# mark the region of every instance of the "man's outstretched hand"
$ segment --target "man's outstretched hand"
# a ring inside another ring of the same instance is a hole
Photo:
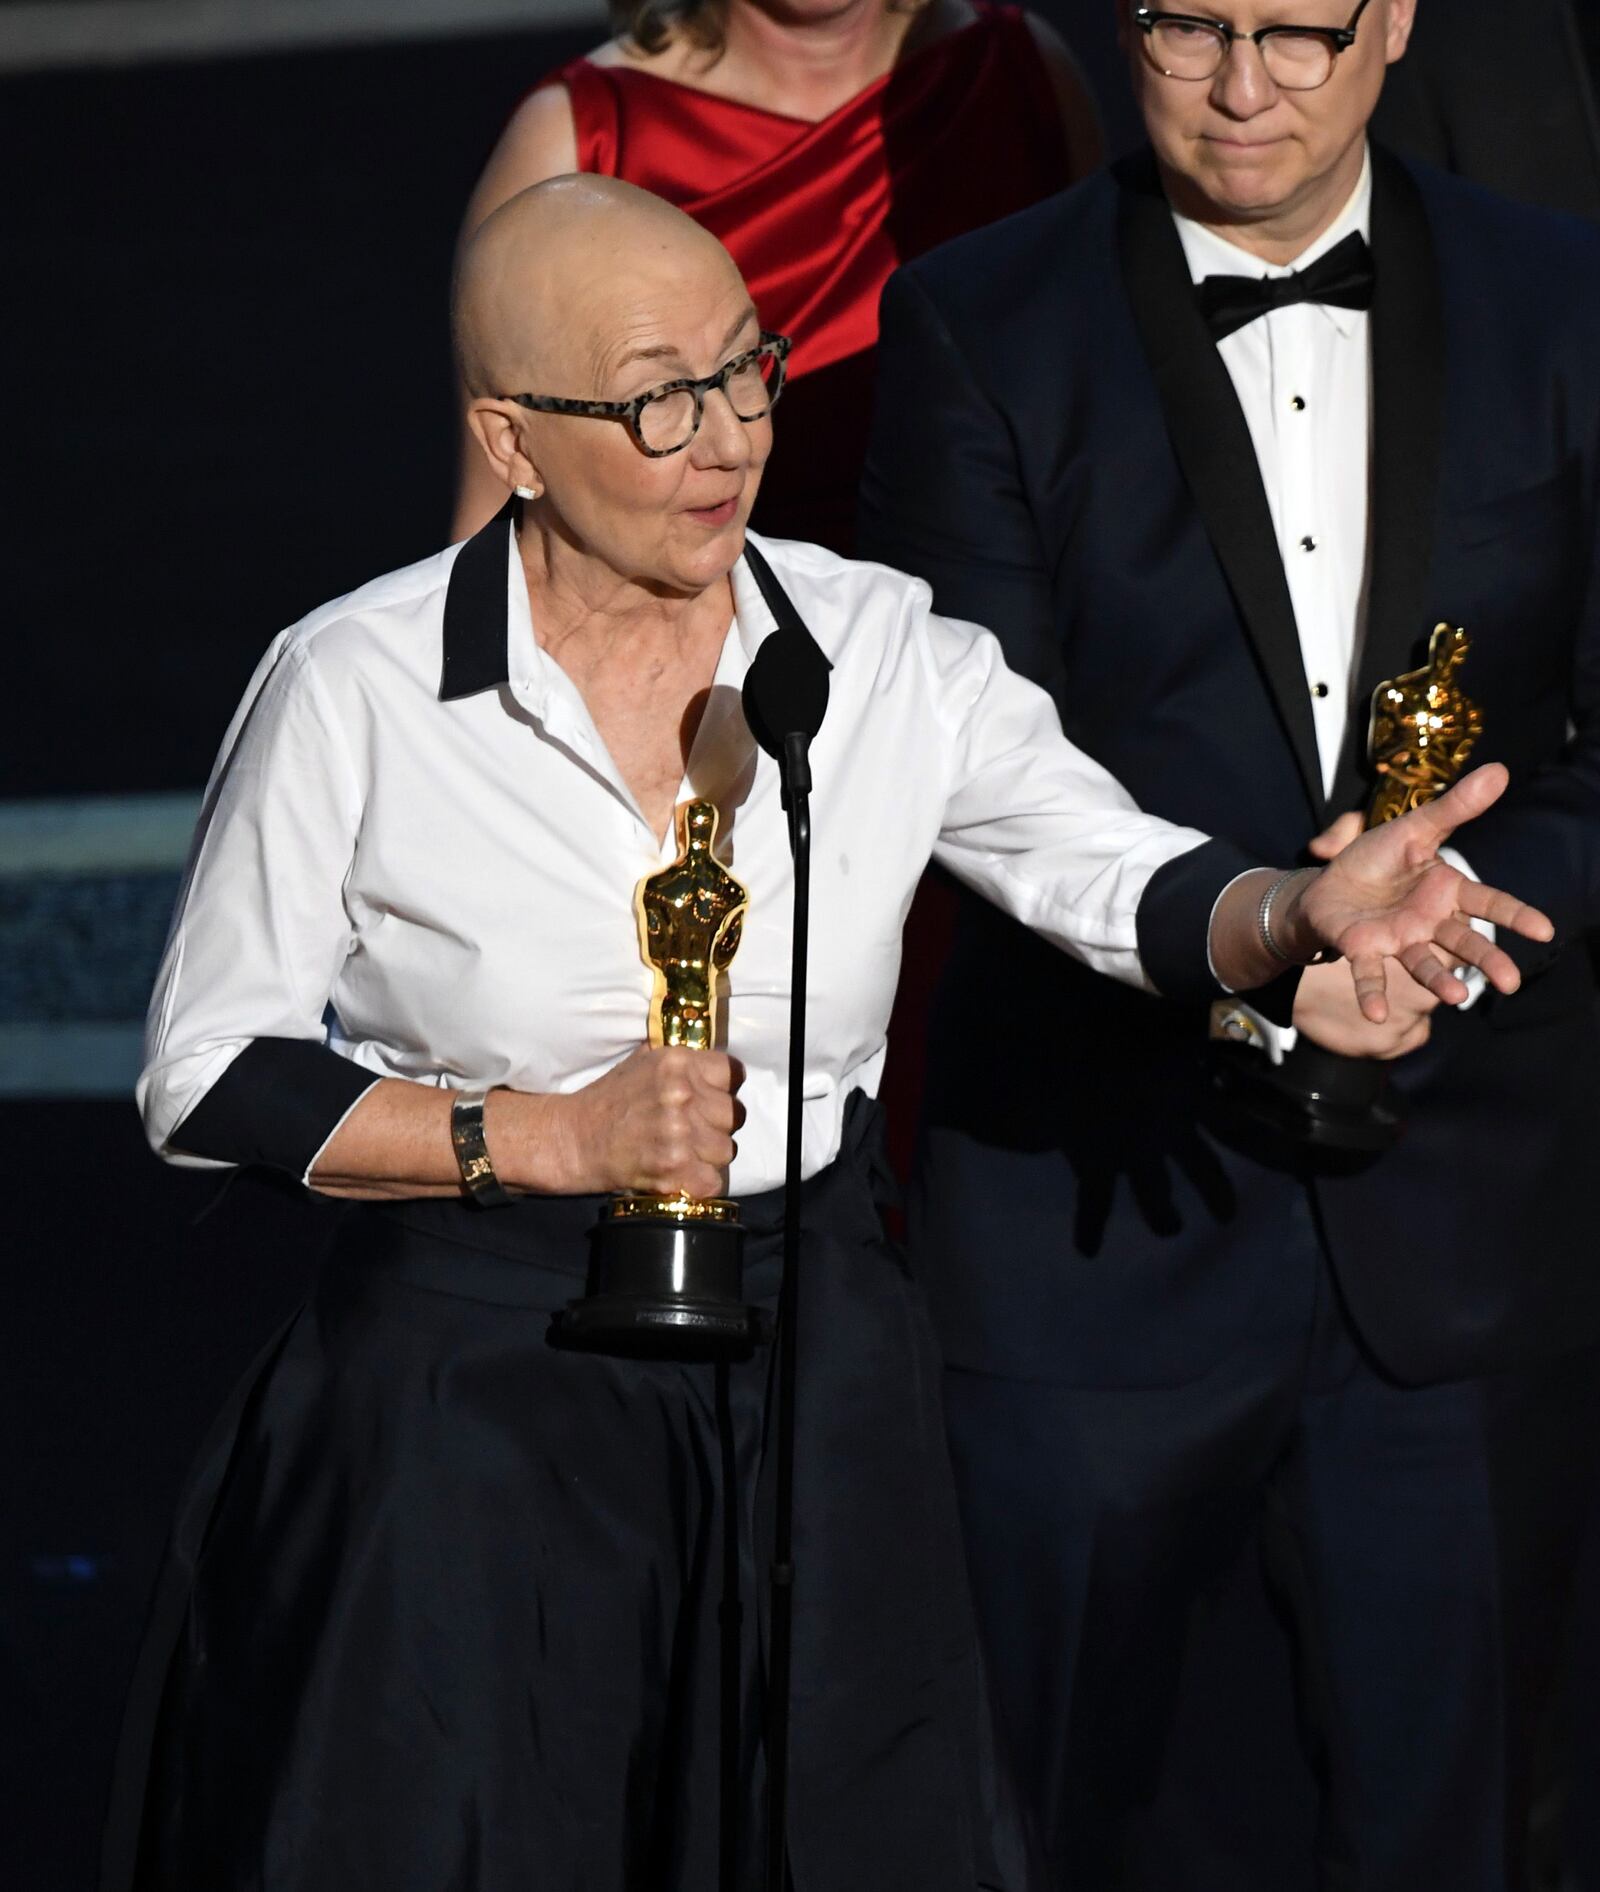
[[[1444,1004],[1460,1004],[1469,994],[1453,968],[1475,965],[1498,992],[1510,994],[1521,984],[1517,967],[1505,952],[1469,925],[1476,917],[1540,943],[1553,938],[1553,925],[1543,913],[1508,894],[1470,879],[1440,859],[1438,851],[1458,828],[1485,812],[1503,793],[1510,777],[1502,764],[1488,764],[1471,771],[1440,797],[1398,819],[1364,832],[1348,843],[1324,869],[1287,890],[1280,933],[1279,914],[1273,914],[1273,930],[1297,959],[1308,959],[1319,949],[1337,953],[1349,962],[1361,1011],[1375,1025],[1387,1019],[1384,960],[1393,958]]]

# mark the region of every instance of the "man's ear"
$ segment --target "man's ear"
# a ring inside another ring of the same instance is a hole
[[[490,399],[479,399],[472,402],[467,411],[468,425],[498,479],[510,490],[525,486],[542,486],[542,479],[525,452],[515,410],[506,403]]]
[[[1388,0],[1386,30],[1386,61],[1390,64],[1396,63],[1405,55],[1414,25],[1417,0]]]

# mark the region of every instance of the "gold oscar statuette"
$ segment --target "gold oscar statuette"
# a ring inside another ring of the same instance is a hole
[[[1466,630],[1440,622],[1432,633],[1427,666],[1380,685],[1373,696],[1368,755],[1379,778],[1365,821],[1369,829],[1399,817],[1445,792],[1462,774],[1483,729],[1482,711],[1463,692],[1456,676],[1471,647]]]
[[[733,1200],[630,1192],[607,1199],[590,1234],[590,1260],[585,1295],[554,1318],[554,1337],[561,1346],[590,1351],[687,1360],[744,1356],[765,1334],[764,1317],[741,1301],[743,1229]],[[719,814],[710,800],[692,800],[676,808],[677,859],[639,882],[633,901],[641,953],[654,975],[645,1028],[650,1045],[704,1051],[716,1046],[719,992],[740,943],[749,892],[715,855]]]
[[[680,854],[670,866],[640,881],[634,899],[642,957],[655,974],[646,1027],[650,1044],[703,1050],[715,1047],[718,986],[737,950],[748,901],[747,889],[717,860],[714,851],[719,813],[710,801],[681,803],[675,814]],[[719,1220],[737,1219],[736,1205],[726,1201],[630,1194],[616,1198],[609,1211],[614,1217],[672,1215]]]
[[[1262,1051],[1263,1035],[1249,1007],[1232,1000],[1213,1008],[1214,1078],[1232,1107],[1305,1145],[1369,1156],[1390,1147],[1402,1130],[1405,1116],[1383,1061],[1339,1055],[1313,1043],[1302,1034],[1276,1064]],[[1458,675],[1471,647],[1467,632],[1460,627],[1440,622],[1432,632],[1426,665],[1379,685],[1372,698],[1367,754],[1377,779],[1364,822],[1370,830],[1442,795],[1463,773],[1483,730],[1483,712],[1462,690]]]

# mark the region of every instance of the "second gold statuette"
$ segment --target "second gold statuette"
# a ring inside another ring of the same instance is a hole
[[[1400,1094],[1390,1085],[1385,1062],[1328,1051],[1302,1034],[1277,1063],[1257,1047],[1262,1036],[1250,1008],[1239,1000],[1213,1007],[1213,1076],[1223,1103],[1305,1146],[1347,1152],[1364,1161],[1392,1146],[1404,1127]],[[1369,829],[1407,813],[1444,793],[1463,773],[1485,726],[1482,711],[1462,690],[1459,673],[1471,647],[1466,630],[1441,621],[1431,633],[1426,664],[1379,685],[1372,696],[1367,755],[1376,779],[1364,821]]]

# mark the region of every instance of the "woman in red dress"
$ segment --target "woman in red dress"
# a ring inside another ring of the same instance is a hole
[[[878,0],[698,0],[683,5],[617,0],[618,38],[550,75],[523,102],[501,137],[468,207],[469,231],[507,197],[544,177],[579,170],[622,177],[685,209],[724,242],[747,281],[764,325],[793,338],[780,431],[754,523],[765,532],[851,551],[856,488],[868,427],[879,292],[898,263],[1059,190],[1098,162],[1098,124],[1075,63],[1054,32],[1016,7],[987,0],[931,0],[914,7]],[[504,498],[490,489],[480,453],[465,459],[455,535],[476,530]]]

